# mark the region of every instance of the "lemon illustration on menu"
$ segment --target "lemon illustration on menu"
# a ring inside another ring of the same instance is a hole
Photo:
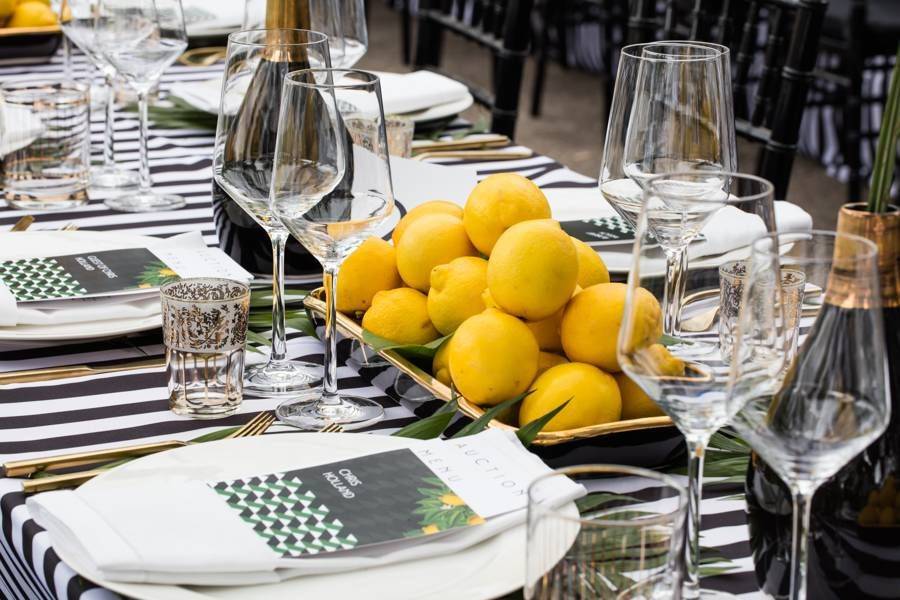
[[[351,290],[352,301],[342,304],[344,313],[360,319],[365,330],[394,343],[437,346],[431,366],[433,376],[476,405],[489,407],[524,394],[524,399],[499,417],[506,423],[519,427],[565,405],[544,427],[542,431],[557,431],[663,414],[638,385],[622,373],[616,355],[619,328],[624,317],[626,285],[612,282],[602,256],[590,245],[569,235],[552,216],[550,205],[540,188],[527,178],[510,172],[487,176],[471,192],[464,207],[442,199],[421,203],[400,220],[389,241],[367,242],[348,258],[338,277],[342,289]],[[655,342],[662,334],[662,314],[658,301],[647,290],[639,290],[638,317],[631,343]],[[681,375],[686,367],[658,343],[652,351],[671,375]]]

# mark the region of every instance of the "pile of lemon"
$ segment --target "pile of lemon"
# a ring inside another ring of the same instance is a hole
[[[50,26],[58,24],[57,16],[51,8],[49,0],[0,0],[0,27],[11,28],[25,28]]]
[[[452,383],[463,397],[480,406],[493,406],[530,390],[515,414],[503,418],[512,425],[528,423],[568,401],[567,405],[544,427],[544,431],[558,431],[663,413],[622,371],[615,352],[624,309],[626,285],[612,282],[602,259],[590,246],[566,234],[552,216],[546,196],[531,180],[517,174],[505,173],[488,176],[471,191],[464,208],[447,201],[430,201],[416,207],[403,217],[392,234],[392,244],[379,238],[370,238],[345,260],[337,279],[337,310],[362,318],[362,328],[398,344],[424,344],[452,334],[434,355],[433,375],[447,386]],[[661,334],[661,308],[654,296],[641,289],[639,318],[633,332],[634,343],[653,343]],[[651,352],[674,374],[682,374],[685,366],[659,345]]]

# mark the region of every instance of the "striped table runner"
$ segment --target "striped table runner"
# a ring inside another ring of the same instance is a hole
[[[192,438],[225,426],[243,424],[259,411],[274,409],[276,400],[245,399],[239,414],[216,421],[196,421],[177,417],[168,410],[165,382],[158,368],[139,371],[0,387],[0,461],[68,451],[106,448],[132,443]],[[155,187],[186,196],[188,206],[173,212],[134,214],[112,212],[99,201],[65,212],[40,214],[32,229],[55,229],[72,222],[82,230],[117,231],[165,237],[189,231],[200,231],[209,245],[217,244],[210,199],[211,158],[213,137],[209,131],[153,128],[150,141],[151,167]],[[30,519],[17,479],[0,479],[0,599],[41,599],[98,600],[119,597],[78,577],[55,553],[46,534]],[[704,546],[713,547],[730,560],[731,572],[706,579],[704,585],[750,598],[759,597],[752,569],[743,500],[734,499],[735,486],[710,486],[703,504]],[[0,372],[162,355],[163,349],[158,331],[113,340],[0,345]],[[406,402],[393,390],[396,374],[392,369],[358,371],[345,364],[350,348],[346,340],[339,345],[340,389],[375,399],[385,407],[386,419],[371,428],[372,433],[386,434],[434,411],[441,402]],[[514,171],[528,177],[544,188],[593,187],[594,180],[567,169],[549,157],[534,155],[527,159],[498,162],[444,161],[476,169],[480,178],[496,172]],[[121,112],[116,125],[117,160],[127,168],[138,168],[138,124],[134,114]],[[0,68],[0,80],[54,78],[62,76],[59,58],[48,64]],[[322,347],[318,341],[295,332],[289,338],[290,357],[322,362]],[[218,73],[220,69],[174,66],[163,75],[162,90],[178,80],[202,80]],[[24,212],[6,208],[0,211],[0,232],[9,228]],[[94,148],[99,148],[103,127],[98,110],[92,125]],[[76,74],[87,75],[90,71],[85,57],[74,55]],[[290,433],[284,426],[272,427],[270,435]]]

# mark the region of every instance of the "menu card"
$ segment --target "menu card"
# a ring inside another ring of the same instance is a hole
[[[17,302],[36,302],[69,298],[91,298],[146,293],[178,278],[199,276],[220,277],[249,281],[251,276],[220,250],[213,248],[183,248],[151,249],[144,248],[118,249],[39,258],[22,258],[0,262],[0,282],[8,288]]]

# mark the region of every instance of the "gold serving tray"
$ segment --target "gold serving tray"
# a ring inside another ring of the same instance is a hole
[[[50,34],[62,32],[59,25],[52,25],[48,26],[31,27],[9,28],[0,28],[0,38],[5,37],[20,36],[39,34]]]
[[[628,420],[554,432],[540,432],[532,443],[543,446],[550,446],[610,434],[639,430],[670,427],[672,423],[669,417],[663,416]],[[394,366],[430,392],[437,398],[447,402],[451,401],[451,389],[393,350],[382,350],[377,353]],[[360,324],[349,316],[337,312],[337,327],[342,333],[363,343],[363,330]],[[324,318],[325,313],[324,288],[320,287],[312,291],[303,302],[313,312]],[[461,412],[474,419],[479,417],[485,412],[482,408],[470,402],[457,393],[456,398]],[[489,427],[510,430],[518,429],[494,419],[490,422]]]

